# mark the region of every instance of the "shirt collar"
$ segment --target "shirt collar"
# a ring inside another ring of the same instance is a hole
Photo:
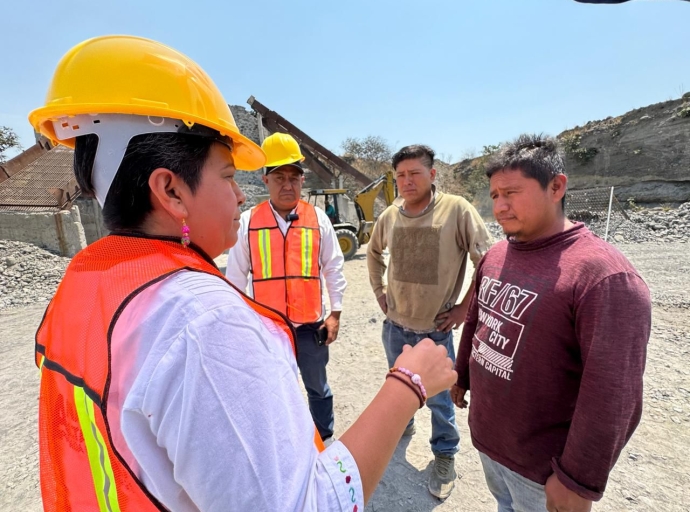
[[[437,193],[435,184],[432,183],[431,188],[431,197],[430,201],[423,211],[418,214],[421,215],[425,213],[431,208],[435,201],[436,197],[436,193]],[[405,204],[404,200],[402,204],[399,208],[401,212],[405,212]]]
[[[276,211],[272,205],[272,204],[269,198],[268,202],[271,209],[275,217],[279,219],[280,218],[281,218],[277,211]],[[295,208],[292,209],[290,213],[296,213],[297,207],[296,205]],[[287,220],[283,218],[282,220],[286,221],[288,224],[292,221],[287,221]]]

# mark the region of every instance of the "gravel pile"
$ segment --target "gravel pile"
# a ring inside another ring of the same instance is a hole
[[[690,201],[682,204],[677,208],[670,208],[658,207],[634,211],[630,210],[626,211],[631,220],[623,220],[619,225],[614,226],[613,237],[613,242],[660,242],[688,242],[690,238]]]
[[[236,172],[236,180],[247,197],[247,201],[241,209],[244,210],[250,208],[258,203],[254,196],[266,194],[268,193],[261,179],[262,174],[260,170],[251,172],[243,171]],[[241,133],[259,145],[258,120],[251,111],[240,105],[231,105],[230,108],[236,123]]]
[[[690,201],[682,204],[677,208],[670,208],[658,207],[646,209],[642,208],[635,211],[629,210],[625,211],[631,220],[626,220],[621,216],[613,219],[610,223],[608,240],[612,243],[629,243],[652,242],[662,243],[675,242],[690,242]],[[603,238],[605,233],[606,225],[605,220],[585,220],[585,224],[595,233]],[[491,222],[486,225],[496,241],[504,238],[501,227],[495,222]]]
[[[234,119],[241,133],[259,145],[259,135],[257,119],[251,111],[240,105],[229,105]]]
[[[240,208],[242,212],[251,208],[260,202],[259,199],[263,199],[263,197],[258,197],[269,193],[263,183],[260,185],[248,184],[244,184],[240,183],[240,187],[243,192],[247,198],[246,202]]]
[[[59,283],[70,260],[28,243],[0,240],[0,310],[11,308],[48,300],[52,297]]]

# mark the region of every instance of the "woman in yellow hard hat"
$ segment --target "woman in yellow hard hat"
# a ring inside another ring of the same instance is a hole
[[[381,476],[409,419],[425,398],[449,387],[456,379],[446,352],[429,341],[403,352],[371,405],[340,439],[324,451],[297,383],[293,331],[283,316],[256,303],[229,285],[212,260],[236,242],[240,206],[246,199],[234,180],[235,168],[251,170],[261,167],[266,159],[260,148],[239,133],[228,107],[211,79],[189,58],[157,42],[125,35],[91,39],[70,50],[57,67],[44,107],[30,113],[33,127],[54,141],[75,148],[75,175],[83,193],[96,196],[111,234],[81,251],[71,262],[36,334],[36,361],[41,371],[39,418],[40,478],[44,510],[148,511],[275,510],[362,510]]]

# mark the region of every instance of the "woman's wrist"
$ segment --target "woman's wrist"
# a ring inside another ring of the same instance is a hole
[[[403,373],[391,370],[386,376],[386,380],[394,380],[399,382],[406,386],[416,396],[419,403],[419,408],[423,407],[426,401],[425,392],[424,395],[422,391],[424,388],[419,386],[412,381],[410,377]]]
[[[390,373],[386,375],[384,387],[392,386],[394,389],[396,400],[404,400],[404,403],[412,405],[414,411],[420,407],[420,397],[419,393],[415,391],[413,384],[403,376],[394,376]]]
[[[389,369],[389,375],[398,375],[402,374],[408,378],[412,385],[414,385],[419,395],[423,406],[427,399],[427,393],[422,381],[420,375],[413,372],[406,368],[402,367],[393,367]]]

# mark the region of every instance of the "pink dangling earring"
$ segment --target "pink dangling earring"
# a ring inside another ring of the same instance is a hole
[[[190,230],[189,225],[188,227],[184,218],[182,220],[182,227],[181,232],[182,230],[181,244],[186,248],[189,246],[190,242],[189,234]]]

